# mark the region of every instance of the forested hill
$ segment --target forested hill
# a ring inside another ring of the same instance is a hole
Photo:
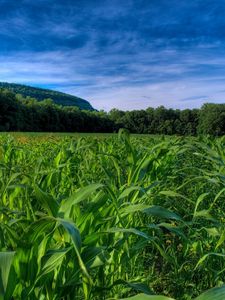
[[[52,99],[56,104],[66,106],[75,106],[81,109],[82,110],[94,110],[90,103],[87,101],[81,98],[64,93],[56,91],[45,89],[27,86],[18,84],[10,83],[0,82],[0,88],[4,88],[10,90],[16,94],[20,94],[24,97],[29,97],[37,99],[39,101],[41,101],[48,98]]]

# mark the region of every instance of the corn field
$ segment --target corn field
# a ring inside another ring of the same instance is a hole
[[[130,136],[125,130],[121,130],[118,135],[73,137],[47,136],[36,137],[0,135],[0,300],[20,299],[39,300],[73,300],[77,299],[92,300],[126,299],[135,300],[191,300],[225,300],[225,294],[225,197],[225,138],[214,139],[207,137],[192,138],[172,137]]]

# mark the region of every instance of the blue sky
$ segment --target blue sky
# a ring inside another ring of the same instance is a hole
[[[0,0],[0,81],[14,82],[50,88],[76,95],[90,101],[94,108],[108,110],[115,107],[124,110],[139,109],[162,105],[175,108],[186,108],[199,107],[206,102],[225,103],[225,0],[219,0],[78,0]]]

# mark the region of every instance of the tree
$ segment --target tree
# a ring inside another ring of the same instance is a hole
[[[208,134],[217,136],[225,134],[225,104],[217,104],[207,103],[202,106],[199,117],[198,133],[203,134]]]

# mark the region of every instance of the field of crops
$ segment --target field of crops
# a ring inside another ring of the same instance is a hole
[[[0,135],[0,300],[20,299],[39,300],[73,300],[78,299],[93,300],[116,299],[162,300],[171,299],[188,300],[193,299],[224,300],[225,258],[225,139],[166,137],[130,136],[122,130],[119,135],[83,136],[56,136]],[[206,290],[216,286],[222,287],[199,297]],[[150,295],[164,295],[164,297]]]

